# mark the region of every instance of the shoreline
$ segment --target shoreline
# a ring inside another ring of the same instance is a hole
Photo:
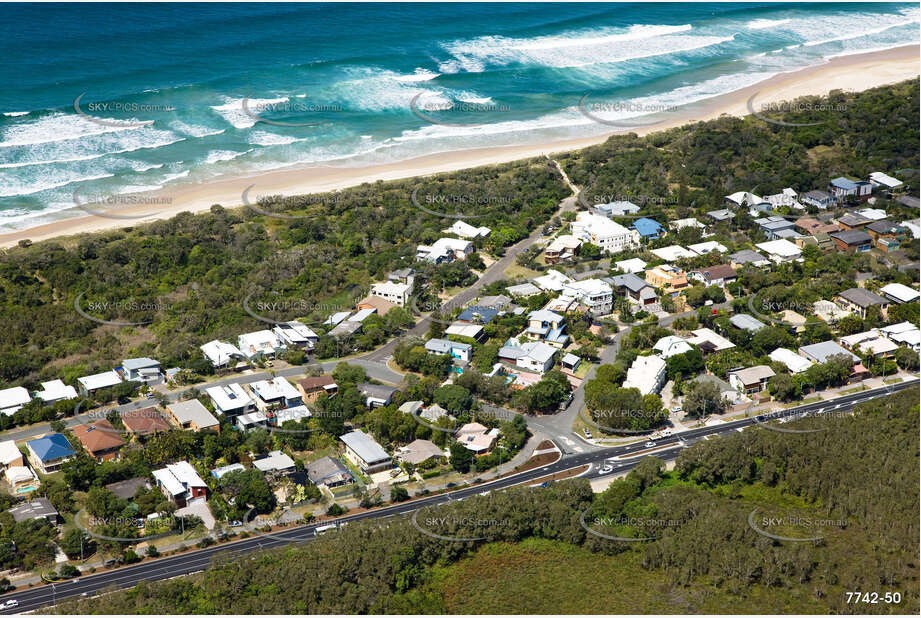
[[[89,215],[68,218],[0,234],[0,248],[12,247],[22,240],[40,241],[52,238],[129,227],[172,217],[181,212],[205,212],[215,203],[227,208],[242,207],[242,193],[251,185],[254,195],[322,193],[380,180],[387,181],[461,170],[486,165],[503,163],[589,147],[603,142],[613,135],[631,133],[644,135],[696,122],[715,119],[724,114],[739,117],[749,115],[748,100],[755,96],[752,108],[809,95],[824,95],[833,90],[859,91],[912,79],[920,74],[921,46],[909,45],[886,50],[835,57],[822,64],[774,76],[748,87],[685,106],[670,116],[647,126],[606,131],[599,135],[546,143],[478,148],[440,153],[394,162],[357,167],[319,166],[304,164],[258,174],[246,175],[200,184],[178,184],[171,188],[137,195],[142,200],[169,200],[168,205],[145,203],[117,209],[119,219]]]

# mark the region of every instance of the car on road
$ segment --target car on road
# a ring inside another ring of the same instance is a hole
[[[592,434],[588,429],[584,429],[584,434],[587,439],[592,439]]]
[[[671,412],[674,413],[678,413],[682,411],[683,407],[680,405],[675,405],[671,407]]]
[[[19,604],[17,600],[13,599],[10,599],[0,604],[0,609],[7,609],[11,608],[18,607]]]
[[[656,443],[652,441],[648,441],[643,445],[647,448],[655,447],[656,445]]]
[[[117,399],[117,403],[120,405],[124,405],[130,403],[131,399],[127,396],[122,396]]]
[[[606,464],[601,470],[602,473],[607,473],[612,472],[613,468],[610,464]]]
[[[759,422],[763,422],[765,420],[765,416],[763,415],[758,415],[755,419]]]

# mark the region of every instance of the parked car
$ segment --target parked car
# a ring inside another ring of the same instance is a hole
[[[122,396],[117,399],[117,403],[120,405],[124,405],[130,403],[131,401],[130,397],[126,396]]]

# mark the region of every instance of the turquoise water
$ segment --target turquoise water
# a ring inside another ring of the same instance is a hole
[[[644,115],[739,89],[780,73],[823,63],[829,58],[919,42],[918,4],[691,4],[368,4],[240,4],[0,5],[0,77],[0,231],[31,226],[56,218],[85,214],[73,210],[76,190],[84,201],[302,164],[361,166],[458,149],[532,143],[607,133],[612,127],[591,120],[579,111],[579,100],[591,91],[591,101],[610,106],[594,114],[608,121],[633,122]]]

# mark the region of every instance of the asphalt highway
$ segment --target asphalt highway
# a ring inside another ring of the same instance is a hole
[[[13,599],[18,600],[18,607],[0,610],[2,614],[22,613],[53,605],[67,598],[86,596],[91,597],[111,588],[128,588],[142,581],[156,581],[194,573],[206,569],[216,555],[224,552],[245,553],[316,539],[316,529],[321,526],[411,514],[415,510],[473,496],[488,490],[495,490],[535,481],[548,475],[591,463],[589,471],[581,476],[593,478],[622,473],[632,468],[648,453],[667,460],[676,458],[681,450],[702,439],[717,436],[773,420],[811,415],[821,418],[821,412],[839,414],[849,411],[857,404],[918,385],[918,380],[893,385],[851,394],[832,400],[813,403],[760,416],[690,430],[655,440],[655,447],[646,447],[644,439],[637,443],[578,454],[565,455],[557,462],[543,467],[441,494],[422,498],[328,521],[284,529],[280,531],[156,560],[146,560],[137,564],[82,576],[77,579],[23,589],[0,596],[0,603]],[[784,439],[784,434],[777,433],[778,439]]]

